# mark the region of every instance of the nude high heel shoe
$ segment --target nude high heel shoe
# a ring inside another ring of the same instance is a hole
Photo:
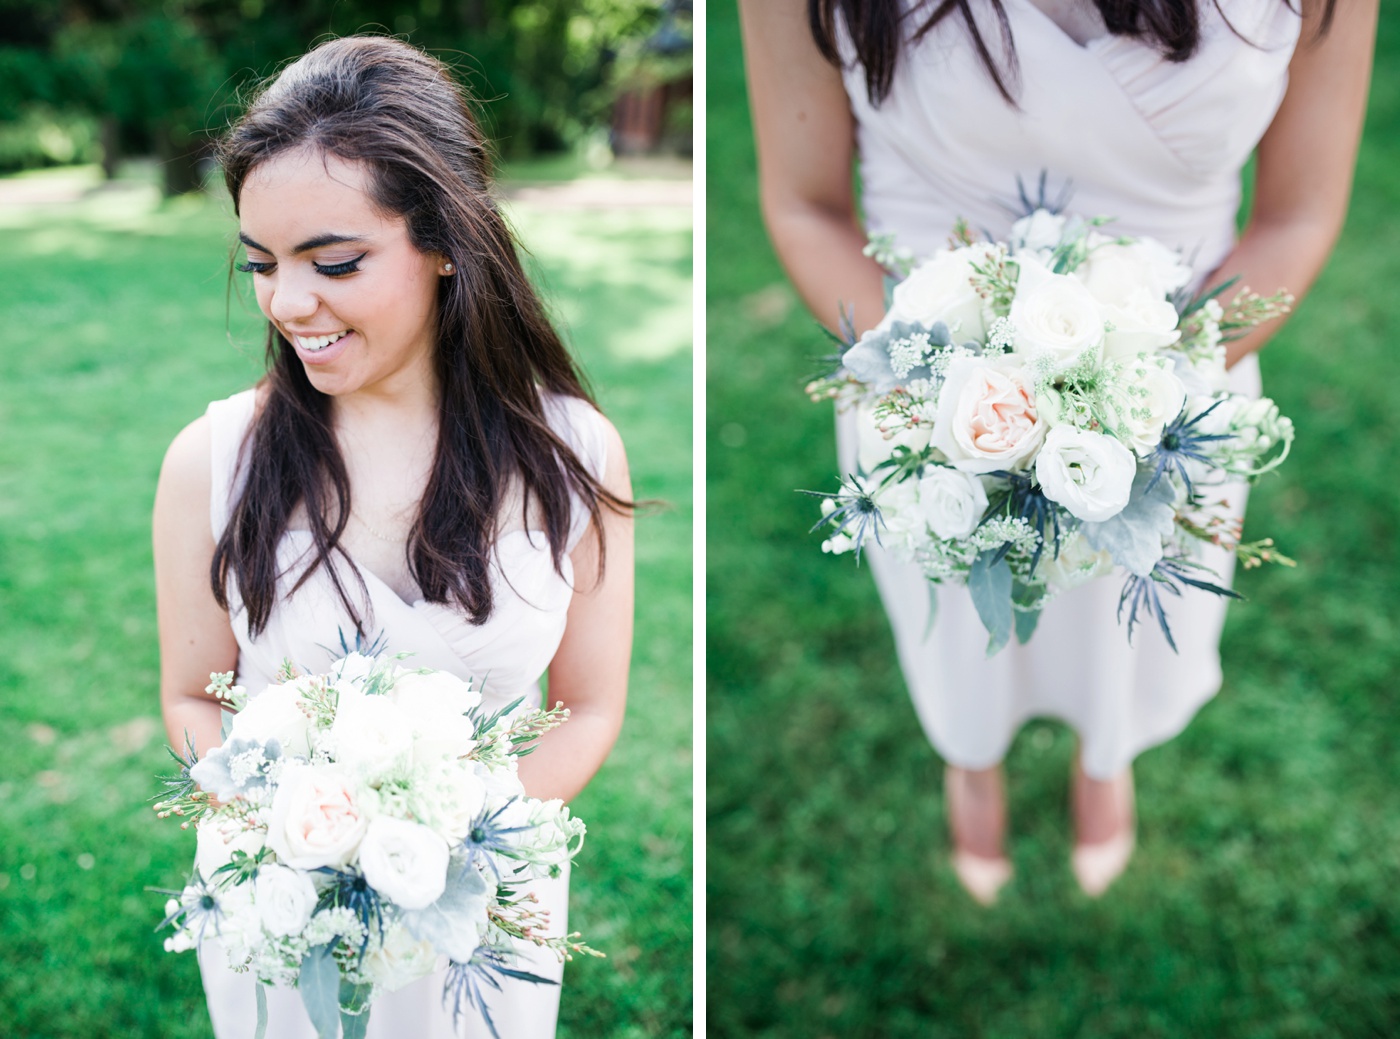
[[[1097,800],[1107,793],[1127,821],[1118,831],[1107,838],[1089,843],[1076,842],[1071,857],[1072,870],[1081,889],[1091,898],[1099,898],[1125,870],[1135,848],[1135,824],[1134,791],[1131,769],[1127,768],[1111,781],[1111,790],[1090,791],[1081,785],[1095,782],[1085,776],[1076,756],[1073,773],[1076,830],[1080,829],[1078,819],[1081,811],[1089,806],[1090,797]]]
[[[978,828],[978,822],[968,818],[968,813],[972,810],[970,793],[967,787],[968,773],[950,766],[945,769],[945,802],[954,848],[951,858],[951,865],[961,885],[975,901],[984,906],[994,904],[1001,889],[1012,878],[1013,870],[1009,861],[1003,856],[986,856],[969,850],[965,845],[964,835]],[[1000,819],[991,824],[998,829],[1005,827]]]

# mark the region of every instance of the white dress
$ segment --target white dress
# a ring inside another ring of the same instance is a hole
[[[1282,0],[1220,0],[1202,0],[1202,46],[1188,62],[1173,64],[1136,39],[1101,35],[1081,45],[1031,0],[1004,0],[1020,67],[1017,109],[1000,97],[956,12],[918,43],[901,51],[891,93],[877,108],[867,99],[863,71],[848,62],[844,80],[856,122],[866,224],[872,233],[891,233],[920,257],[946,245],[956,218],[1003,240],[1016,216],[1017,176],[1033,195],[1044,170],[1053,196],[1067,181],[1072,187],[1069,212],[1118,218],[1112,227],[1180,247],[1202,278],[1216,267],[1234,244],[1241,169],[1281,103],[1301,21]],[[897,562],[876,548],[867,556],[895,635],[899,660],[922,724],[938,752],[953,765],[978,770],[1000,762],[1023,721],[1040,715],[1062,719],[1079,733],[1086,773],[1106,780],[1140,753],[1176,735],[1222,684],[1218,647],[1225,601],[1196,589],[1168,602],[1168,615],[1180,653],[1172,653],[1153,620],[1137,628],[1131,648],[1116,618],[1121,581],[1101,578],[1061,596],[1047,607],[1030,642],[985,658],[986,634],[964,588],[941,588],[931,630],[929,588],[916,565]],[[842,470],[852,472],[858,436],[854,413],[837,420]],[[1258,395],[1258,366],[1252,356],[1231,370],[1232,389]],[[986,0],[973,0],[983,37],[996,54],[1000,36]],[[1229,557],[1219,552],[1204,560],[1229,574]],[[1243,511],[1243,487],[1229,501]]]
[[[541,696],[539,681],[560,643],[573,593],[571,567],[566,553],[562,576],[555,570],[544,534],[521,530],[502,536],[497,547],[493,614],[478,627],[453,608],[421,601],[407,603],[372,573],[362,569],[372,614],[366,621],[367,632],[384,635],[387,653],[410,652],[412,664],[475,679],[486,710],[495,710],[522,696],[538,706]],[[278,549],[283,595],[264,630],[253,639],[235,594],[231,616],[239,650],[237,680],[254,696],[272,682],[285,659],[308,671],[321,671],[338,656],[341,633],[352,639],[354,628],[323,567],[290,598],[285,592],[305,568],[297,563],[309,548],[309,532],[289,530]],[[458,1032],[442,1004],[444,970],[379,999],[370,1014],[369,1039],[485,1039],[490,1033],[477,1014],[467,1013]],[[254,412],[254,390],[209,405],[212,446],[211,524],[216,541],[225,528],[244,475],[240,453]],[[255,1029],[254,981],[228,968],[221,951],[211,943],[200,950],[201,971],[216,1039],[250,1039]],[[503,1039],[550,1039],[555,1033],[560,986],[506,980],[500,992],[489,992],[490,1013]],[[606,464],[605,428],[599,415],[586,401],[546,396],[546,413],[551,425],[593,475],[601,480]],[[269,1039],[316,1039],[296,990],[269,989]],[[551,913],[551,932],[561,934],[567,930],[568,872],[562,878],[530,885]],[[524,969],[559,981],[563,969],[552,954],[524,946]],[[570,551],[588,528],[589,513],[575,500],[567,547]],[[342,562],[343,584],[354,596],[359,585]]]

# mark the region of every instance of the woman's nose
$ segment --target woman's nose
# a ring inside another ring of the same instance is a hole
[[[320,305],[320,301],[309,278],[278,271],[273,282],[266,310],[272,319],[283,324],[294,324],[308,319],[313,316]]]

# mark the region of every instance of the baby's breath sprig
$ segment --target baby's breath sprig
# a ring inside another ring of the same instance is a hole
[[[900,247],[895,244],[896,236],[890,233],[872,235],[863,250],[864,255],[873,258],[882,267],[901,280],[908,277],[915,265],[914,253],[906,247]]]

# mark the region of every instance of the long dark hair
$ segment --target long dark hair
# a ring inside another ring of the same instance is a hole
[[[888,96],[901,46],[917,42],[955,12],[964,20],[979,57],[1003,98],[1014,106],[1014,87],[1018,71],[1013,36],[1003,0],[988,0],[998,25],[1003,55],[999,63],[973,18],[972,4],[979,0],[918,0],[905,10],[903,0],[808,0],[808,15],[812,33],[822,55],[833,64],[842,64],[837,43],[837,21],[845,26],[854,48],[857,62],[863,69],[869,101],[876,106]],[[1170,62],[1186,62],[1200,46],[1200,6],[1196,0],[1093,0],[1110,34],[1139,38],[1157,49]],[[1326,0],[1317,34],[1324,34],[1330,25],[1336,0]],[[906,40],[905,19],[916,17],[927,8],[929,12]]]
[[[237,212],[242,185],[259,164],[285,151],[309,148],[366,166],[375,205],[404,219],[414,247],[452,259],[457,273],[439,279],[434,366],[441,390],[436,455],[407,547],[409,569],[427,601],[455,605],[480,624],[494,609],[490,572],[500,513],[513,480],[523,491],[523,515],[541,517],[556,571],[561,571],[574,494],[581,500],[601,541],[601,508],[625,511],[632,506],[606,491],[548,424],[540,391],[590,401],[578,372],[521,267],[514,240],[491,195],[492,160],[466,96],[443,63],[407,44],[387,37],[355,36],[325,42],[279,72],[224,137],[217,153]],[[304,505],[316,551],[292,590],[325,565],[349,614],[363,631],[363,622],[331,560],[351,515],[351,488],[331,422],[331,398],[313,388],[292,346],[269,321],[263,399],[244,447],[247,477],[215,550],[210,577],[216,600],[228,609],[230,581],[235,581],[253,635],[264,630],[277,599],[278,545],[298,504]]]

